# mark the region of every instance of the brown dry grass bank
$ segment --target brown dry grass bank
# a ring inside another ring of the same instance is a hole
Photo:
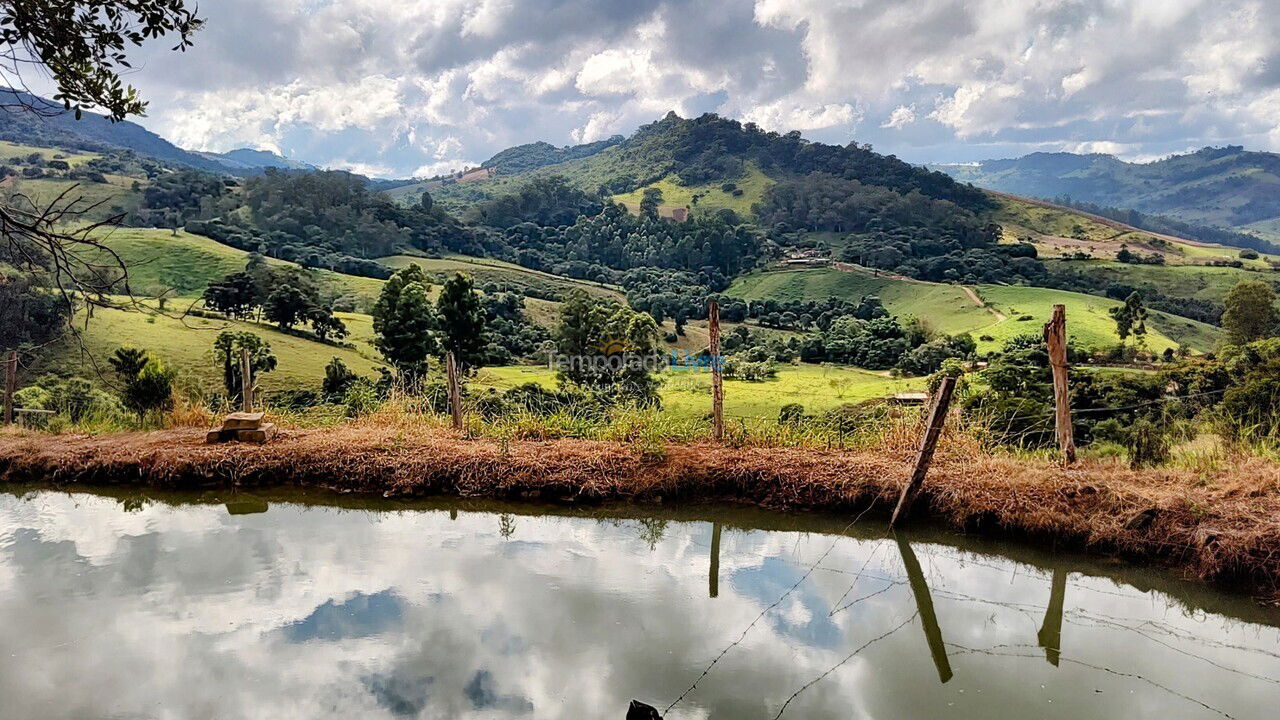
[[[312,431],[292,431],[267,446],[203,444],[203,430],[181,430],[97,436],[0,434],[0,481],[63,484],[129,484],[178,489],[218,486],[298,485],[399,496],[442,494],[584,502],[624,499],[640,501],[733,501],[773,508],[861,512],[873,503],[887,513],[900,490],[911,454],[902,450],[829,452],[809,449],[716,447],[709,445],[674,445],[660,452],[621,443],[577,440],[533,441],[462,440],[439,429],[351,425]],[[1010,533],[1176,567],[1197,578],[1233,584],[1272,600],[1280,599],[1280,466],[1259,459],[1213,473],[1176,469],[1129,470],[1095,462],[1064,470],[1049,462],[980,454],[962,443],[942,447],[915,508],[960,529]]]

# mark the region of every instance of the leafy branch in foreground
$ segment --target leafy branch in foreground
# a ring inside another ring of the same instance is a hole
[[[50,116],[72,109],[80,120],[83,106],[104,108],[113,122],[131,115],[143,115],[146,107],[133,87],[122,85],[120,74],[132,68],[125,52],[126,46],[140,47],[145,41],[176,33],[179,41],[172,50],[185,50],[204,22],[185,6],[185,0],[0,0],[0,79],[7,88],[25,88],[22,76],[24,68],[49,73],[57,83],[57,91],[53,96],[63,107],[26,97],[10,89],[14,102],[0,107]]]

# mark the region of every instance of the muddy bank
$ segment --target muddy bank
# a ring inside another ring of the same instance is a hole
[[[858,514],[872,507],[864,522],[883,522],[906,477],[909,452],[825,452],[813,450],[674,446],[654,454],[625,444],[570,440],[502,443],[490,440],[460,440],[441,431],[351,426],[319,431],[291,431],[269,445],[205,445],[203,430],[184,430],[104,436],[0,435],[0,481],[103,485],[137,485],[160,488],[305,486],[397,497],[452,495],[467,497],[526,498],[572,503],[630,500],[653,502],[731,501],[779,509],[817,509]],[[1256,460],[1215,474],[1173,469],[1135,471],[1088,463],[1065,471],[1053,464],[967,454],[943,446],[919,498],[914,513],[933,517],[958,530],[1009,534],[1176,567],[1189,576],[1234,586],[1272,600],[1280,599],[1280,466]]]

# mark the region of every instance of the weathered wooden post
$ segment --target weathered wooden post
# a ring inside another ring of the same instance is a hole
[[[1069,394],[1065,306],[1061,304],[1054,305],[1052,319],[1044,326],[1044,338],[1048,347],[1049,359],[1052,372],[1055,403],[1055,425],[1057,439],[1065,461],[1068,465],[1076,460],[1076,448],[1074,443]]]
[[[453,428],[460,431],[463,427],[463,416],[460,390],[458,380],[458,373],[456,357],[451,350],[446,356],[448,393]]]
[[[926,427],[910,478],[903,489],[891,519],[890,527],[894,526],[901,517],[905,517],[912,501],[924,479],[932,460],[937,443],[944,425],[956,381],[955,377],[945,376],[933,397],[926,423]]]
[[[724,431],[723,414],[723,388],[721,347],[718,302],[711,300],[709,304],[708,316],[709,328],[709,349],[712,377],[713,438],[718,442],[723,440]]]
[[[14,421],[14,396],[16,392],[16,381],[18,360],[17,351],[13,350],[6,359],[4,398],[3,406],[4,414],[4,425],[11,425]]]
[[[240,361],[241,365],[242,399],[242,412],[247,413],[252,413],[254,405],[254,390],[252,374],[252,365],[250,355],[250,351],[246,348],[242,348]]]

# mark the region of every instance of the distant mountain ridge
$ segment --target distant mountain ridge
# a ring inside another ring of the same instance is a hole
[[[185,150],[138,124],[130,121],[111,122],[104,116],[86,111],[78,121],[72,112],[63,110],[58,103],[23,92],[0,90],[7,95],[3,102],[41,108],[41,112],[0,112],[0,139],[21,144],[33,144],[94,151],[110,149],[129,150],[170,164],[207,171],[241,175],[271,168],[306,170],[315,168],[311,165],[289,159],[268,151],[241,148],[225,153],[207,153]]]
[[[1018,158],[986,161],[971,165],[938,165],[934,167],[961,181],[1001,192],[1125,209],[1175,218],[1181,221],[1256,233],[1270,239],[1280,239],[1280,154],[1246,150],[1240,146],[1210,147],[1148,163],[1130,163],[1107,154],[1035,153]]]
[[[316,166],[282,156],[271,151],[246,148],[239,148],[223,153],[199,152],[197,154],[233,169],[254,170],[270,168],[297,170],[315,170]]]
[[[127,149],[169,163],[214,172],[226,172],[229,168],[220,162],[183,149],[138,124],[127,121],[112,123],[104,116],[86,111],[79,121],[71,111],[61,111],[61,104],[25,93],[0,89],[5,94],[5,104],[20,102],[28,106],[41,108],[43,112],[0,112],[0,139],[22,144],[36,144],[94,151],[109,149]]]

